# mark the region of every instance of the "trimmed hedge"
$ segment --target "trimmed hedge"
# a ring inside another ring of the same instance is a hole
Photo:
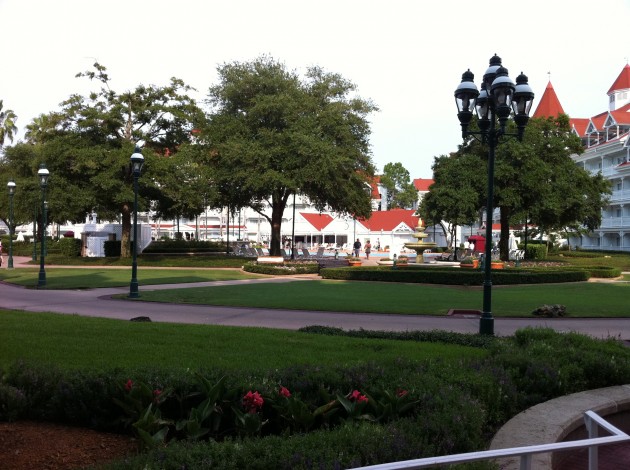
[[[468,270],[449,268],[428,268],[407,266],[403,267],[398,266],[396,270],[389,267],[324,268],[319,271],[322,278],[329,279],[363,281],[396,282],[418,283],[452,285],[483,285],[484,273],[479,270]],[[496,285],[530,284],[572,282],[580,282],[587,281],[590,276],[589,271],[581,268],[512,268],[501,270],[493,270],[492,275],[492,282]]]
[[[155,241],[143,250],[143,254],[186,253],[216,253],[225,252],[226,250],[225,244],[220,244],[215,242],[199,241],[169,240],[163,241]]]
[[[243,267],[244,271],[253,273],[269,275],[283,275],[306,274],[316,274],[319,270],[319,264],[316,262],[302,262],[277,264],[273,264],[252,262],[248,262]]]
[[[82,242],[80,239],[72,238],[62,238],[57,242],[60,249],[61,254],[68,257],[81,257],[81,252]]]

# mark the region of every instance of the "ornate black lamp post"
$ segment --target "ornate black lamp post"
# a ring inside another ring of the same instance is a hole
[[[13,228],[14,224],[13,217],[13,199],[16,185],[14,181],[10,180],[7,184],[8,191],[9,195],[9,249],[8,266],[7,264],[8,269],[14,268],[13,259]]]
[[[41,163],[38,172],[37,172],[42,193],[42,224],[41,237],[40,268],[38,282],[38,288],[43,288],[46,286],[45,259],[45,242],[47,219],[47,212],[46,193],[47,183],[49,176],[49,171],[46,169],[45,164]]]
[[[455,91],[455,97],[458,109],[458,116],[462,129],[462,136],[465,140],[469,135],[488,146],[488,173],[487,190],[483,298],[483,312],[480,321],[480,334],[494,335],[494,320],[491,310],[491,292],[492,288],[491,271],[492,230],[495,150],[502,137],[516,137],[521,140],[529,117],[529,113],[533,102],[534,94],[528,83],[527,77],[522,73],[516,78],[516,86],[508,76],[508,70],[501,66],[501,58],[495,54],[490,60],[490,64],[485,74],[479,92],[473,82],[474,76],[468,69],[462,76],[462,81]],[[506,124],[512,111],[518,132],[512,135],[505,132]],[[472,119],[474,108],[477,114],[479,131],[469,131],[468,127]]]
[[[131,166],[134,184],[134,209],[133,232],[132,257],[132,276],[130,284],[130,298],[135,298],[139,297],[137,274],[137,248],[138,244],[137,231],[138,194],[138,179],[140,175],[144,161],[144,158],[139,147],[137,145],[131,157]]]

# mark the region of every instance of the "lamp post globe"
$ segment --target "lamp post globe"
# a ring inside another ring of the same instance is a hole
[[[7,265],[8,269],[12,269],[14,267],[13,258],[13,232],[14,228],[13,213],[13,199],[16,185],[14,181],[10,180],[7,184],[7,186],[9,197],[9,250],[8,263]]]
[[[484,75],[479,93],[473,82],[475,76],[468,70],[463,74],[461,82],[455,91],[455,96],[463,139],[473,138],[488,146],[487,172],[488,176],[487,185],[486,220],[484,259],[483,308],[479,330],[480,334],[494,335],[494,319],[492,315],[492,281],[491,272],[493,208],[494,198],[494,170],[495,150],[502,138],[515,137],[521,141],[528,121],[534,94],[529,86],[527,77],[521,73],[517,78],[515,85],[509,77],[507,68],[503,67],[501,58],[495,54],[490,60],[489,66]],[[506,133],[506,125],[511,113],[519,131],[515,134]],[[472,119],[473,106],[476,111],[479,131],[470,131],[468,127]]]
[[[132,276],[130,284],[130,289],[129,298],[139,298],[139,293],[137,275],[137,239],[137,223],[138,201],[138,179],[140,175],[144,161],[144,159],[139,146],[136,146],[134,152],[130,158],[134,189],[134,209],[133,230],[132,253]]]
[[[45,260],[45,237],[47,222],[47,213],[46,192],[49,175],[49,171],[46,167],[44,163],[41,163],[37,173],[42,195],[42,223],[41,238],[40,267],[38,281],[38,288],[44,288],[46,285]]]

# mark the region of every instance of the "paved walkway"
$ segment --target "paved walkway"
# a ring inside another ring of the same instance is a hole
[[[0,283],[0,308],[15,309],[36,312],[51,312],[120,319],[128,319],[139,316],[149,316],[153,321],[234,326],[249,326],[288,329],[296,329],[310,325],[321,325],[339,327],[345,329],[361,329],[395,331],[424,330],[438,329],[463,333],[478,333],[480,320],[475,316],[384,315],[365,313],[350,313],[233,307],[170,304],[112,299],[111,295],[128,293],[128,287],[85,290],[45,290],[27,289]],[[528,326],[547,327],[563,332],[576,331],[599,338],[612,337],[630,341],[630,318],[600,319],[585,319],[561,318],[555,319],[533,318],[495,318],[495,334],[501,336],[511,335],[517,330]],[[223,281],[167,285],[139,286],[140,293],[151,290],[249,283],[299,283],[313,276],[288,276],[235,281]],[[28,266],[29,257],[14,257],[14,267]]]

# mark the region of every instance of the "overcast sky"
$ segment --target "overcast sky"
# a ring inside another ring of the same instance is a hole
[[[513,80],[523,70],[539,101],[550,78],[566,113],[573,117],[589,117],[609,109],[606,93],[628,61],[630,50],[627,25],[630,18],[630,0],[604,0],[597,2],[582,0],[480,0],[476,2],[460,0],[323,0],[311,1],[287,0],[0,0],[1,33],[3,38],[0,100],[17,114],[20,135],[35,116],[59,109],[59,103],[73,93],[85,93],[98,87],[84,78],[75,78],[76,73],[90,69],[96,59],[108,69],[113,89],[120,92],[135,88],[139,84],[165,86],[174,75],[197,89],[202,100],[216,80],[216,66],[227,62],[252,60],[266,53],[300,73],[313,64],[340,74],[357,85],[360,97],[371,99],[381,110],[371,116],[373,159],[379,172],[387,162],[401,162],[410,172],[412,178],[431,178],[433,158],[456,150],[461,138],[453,93],[467,67],[474,72],[477,86],[493,53],[500,55]]]

